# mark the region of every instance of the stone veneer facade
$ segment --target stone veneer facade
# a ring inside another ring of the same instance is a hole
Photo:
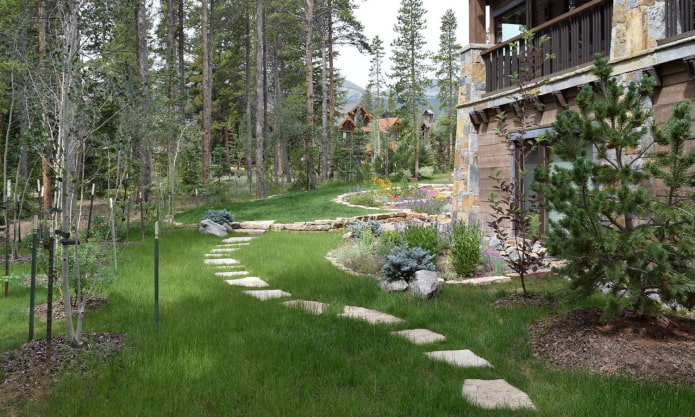
[[[492,191],[493,181],[488,178],[498,172],[507,179],[512,176],[510,152],[504,138],[495,132],[494,108],[510,110],[510,105],[514,100],[509,91],[485,93],[485,66],[480,54],[495,45],[473,44],[465,47],[461,53],[461,66],[455,153],[453,200],[453,218],[473,224],[478,222],[484,225],[490,210],[486,200]],[[695,32],[689,32],[666,40],[665,21],[665,2],[656,0],[614,0],[613,5],[610,63],[614,68],[614,74],[626,83],[639,78],[649,69],[657,68],[660,80],[651,104],[655,121],[660,124],[670,117],[670,110],[674,104],[688,98],[695,101],[695,81],[682,60],[695,54]],[[539,95],[545,106],[536,116],[538,128],[548,127],[562,109],[553,98],[553,93],[562,92],[568,105],[573,105],[579,87],[596,79],[589,64],[556,74],[551,74],[545,82],[537,87]],[[469,114],[476,111],[486,112],[487,122],[473,123]]]

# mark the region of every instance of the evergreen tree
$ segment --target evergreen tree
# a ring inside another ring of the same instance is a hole
[[[428,84],[427,73],[430,68],[429,63],[430,53],[425,49],[426,43],[423,33],[426,28],[425,13],[426,13],[421,0],[402,0],[394,30],[397,36],[391,45],[393,49],[393,61],[391,77],[394,81],[393,88],[402,116],[410,118],[411,123],[412,137],[414,141],[414,162],[413,175],[417,178],[419,174],[419,161],[420,139],[418,117],[426,102],[425,97],[425,89]]]
[[[547,137],[555,154],[564,161],[572,161],[571,168],[552,167],[537,170],[538,189],[543,193],[550,208],[561,215],[559,220],[551,221],[548,246],[551,252],[570,261],[560,272],[572,278],[572,285],[583,295],[589,295],[599,286],[610,285],[614,297],[605,315],[611,317],[618,313],[618,298],[627,296],[640,314],[647,315],[657,311],[654,299],[657,295],[664,301],[675,301],[689,307],[695,306],[695,229],[695,196],[689,188],[695,185],[695,150],[685,151],[684,144],[691,136],[690,103],[677,104],[672,117],[664,128],[653,127],[651,137],[647,126],[652,116],[648,103],[653,91],[654,80],[647,76],[624,87],[611,75],[612,69],[605,59],[597,58],[593,72],[599,77],[598,86],[585,85],[576,99],[578,110],[566,109],[553,125],[554,132]],[[655,186],[651,194],[645,187],[648,183]],[[655,145],[659,145],[658,152],[654,152]]]
[[[436,69],[436,84],[439,89],[438,96],[440,107],[444,115],[442,122],[445,131],[442,138],[446,140],[440,150],[445,152],[445,164],[441,167],[444,171],[450,168],[453,161],[451,157],[453,153],[454,134],[456,127],[456,107],[458,96],[459,74],[460,69],[459,60],[459,52],[461,47],[456,40],[457,21],[453,9],[448,9],[442,17],[440,29],[440,36],[439,51],[434,57]]]
[[[379,36],[375,36],[370,44],[370,54],[371,56],[369,74],[369,82],[365,89],[371,92],[373,107],[367,107],[377,118],[381,118],[385,108],[384,97],[385,89],[385,81],[383,71],[383,63],[385,54],[383,42]]]

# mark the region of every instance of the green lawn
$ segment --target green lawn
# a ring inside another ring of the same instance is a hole
[[[319,219],[332,219],[340,217],[350,217],[379,212],[379,210],[373,210],[351,207],[331,201],[336,197],[346,192],[365,189],[366,185],[361,185],[338,183],[327,183],[321,185],[318,190],[308,191],[295,191],[270,197],[262,200],[250,201],[230,201],[226,203],[216,203],[192,209],[175,216],[177,222],[188,224],[200,222],[208,208],[220,209],[224,208],[234,214],[236,221],[263,220],[274,220],[279,223],[287,223],[303,221],[311,221]]]
[[[22,414],[29,416],[425,416],[690,416],[695,399],[695,389],[609,378],[550,369],[530,357],[525,326],[551,312],[547,307],[520,307],[499,310],[488,304],[502,295],[516,291],[516,284],[475,287],[445,287],[437,299],[426,301],[380,291],[372,278],[351,276],[334,268],[323,256],[340,242],[340,233],[267,233],[233,254],[253,276],[263,277],[272,287],[291,292],[297,298],[328,302],[331,307],[318,317],[280,305],[280,300],[258,301],[213,275],[215,268],[203,266],[204,255],[221,239],[186,230],[163,232],[161,239],[161,328],[154,330],[152,270],[153,245],[150,237],[145,247],[136,246],[122,249],[119,275],[109,291],[110,305],[87,315],[85,332],[105,331],[127,333],[127,349],[110,363],[103,364],[84,375],[69,375],[53,386],[47,401],[25,404]],[[529,394],[538,411],[484,410],[471,405],[461,397],[461,386],[466,378],[504,379]],[[26,292],[14,291],[8,300],[1,300],[3,349],[24,342]],[[460,369],[425,358],[426,350],[469,349],[492,362],[493,369]],[[347,304],[377,309],[405,319],[405,324],[376,326],[335,316]],[[419,326],[447,335],[447,341],[428,346],[417,346],[388,332]],[[550,278],[529,284],[534,291],[554,291],[565,283]]]

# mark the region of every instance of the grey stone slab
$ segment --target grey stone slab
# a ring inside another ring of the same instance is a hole
[[[209,258],[219,258],[225,255],[221,253],[209,253],[204,255],[206,256],[204,257]]]
[[[266,229],[236,229],[234,230],[236,233],[245,234],[263,234],[268,230]]]
[[[465,349],[467,350],[454,350],[440,351],[426,352],[427,356],[434,359],[443,361],[455,366],[462,367],[487,367],[491,366],[488,361],[476,355],[472,351]]]
[[[371,324],[395,324],[404,322],[404,320],[388,314],[374,310],[353,306],[345,306],[343,312],[337,316],[366,321]]]
[[[204,261],[206,265],[232,265],[240,263],[237,260],[229,258],[220,258],[216,259],[212,258],[214,259],[205,259],[205,261]]]
[[[491,380],[468,379],[463,382],[462,395],[470,402],[482,408],[491,409],[507,408],[512,409],[519,409],[524,408],[535,409],[534,404],[526,393],[511,385],[503,379]]]
[[[269,286],[267,283],[258,277],[247,277],[243,278],[226,280],[225,282],[230,285],[234,286],[253,287],[265,287]]]
[[[244,293],[263,301],[277,298],[288,297],[292,294],[281,290],[250,290],[248,291],[244,291]]]
[[[511,281],[511,278],[506,276],[487,276],[489,277],[472,278],[468,279],[456,280],[452,280],[446,281],[446,284],[461,285],[483,285],[487,284],[507,282]]]
[[[409,340],[416,345],[427,344],[446,340],[445,336],[427,329],[411,329],[405,330],[391,332],[391,334],[398,336],[403,337]]]
[[[248,246],[251,244],[248,242],[238,242],[236,243],[229,243],[216,245],[217,248],[239,248],[243,246]]]
[[[215,272],[216,277],[217,276],[224,277],[229,277],[247,275],[250,273],[247,271],[224,271],[222,272]]]
[[[233,243],[248,242],[252,240],[254,238],[252,237],[232,237],[222,240],[222,243]]]
[[[320,302],[314,301],[304,300],[298,299],[300,300],[293,300],[280,303],[289,307],[300,308],[312,314],[319,315],[326,311],[328,304]]]
[[[211,249],[211,253],[218,254],[221,256],[221,254],[226,253],[232,252],[237,250],[240,248],[229,247],[231,248],[215,248]]]
[[[241,229],[259,230],[268,230],[275,222],[275,220],[268,220],[264,221],[250,221],[240,222]]]

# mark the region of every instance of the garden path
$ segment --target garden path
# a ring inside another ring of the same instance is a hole
[[[535,406],[527,394],[502,379],[493,380],[465,379],[462,389],[462,396],[472,403],[482,408],[491,409],[505,408],[516,409],[524,408],[535,409]],[[222,251],[226,257],[229,249],[233,250],[242,245],[247,245],[254,237],[232,237],[226,239],[206,256],[205,264],[228,270],[215,272],[216,276],[226,277],[248,275],[247,271],[239,270],[242,266],[237,260],[230,258],[218,258]],[[429,358],[446,362],[453,366],[464,367],[487,367],[492,366],[488,361],[476,355],[471,350],[464,349],[460,350],[434,351],[425,353]],[[357,306],[345,306],[342,313],[337,316],[366,321],[373,325],[406,323],[404,320],[386,313]],[[397,337],[403,337],[415,344],[429,344],[445,340],[445,336],[426,329],[409,329],[390,332]],[[323,314],[329,305],[318,301],[295,299],[281,303],[285,306],[302,309],[312,314]],[[265,289],[261,290],[247,290],[243,292],[262,301],[280,298],[292,297],[291,293],[278,289]],[[225,280],[228,285],[241,287],[264,288],[270,285],[257,276]]]

